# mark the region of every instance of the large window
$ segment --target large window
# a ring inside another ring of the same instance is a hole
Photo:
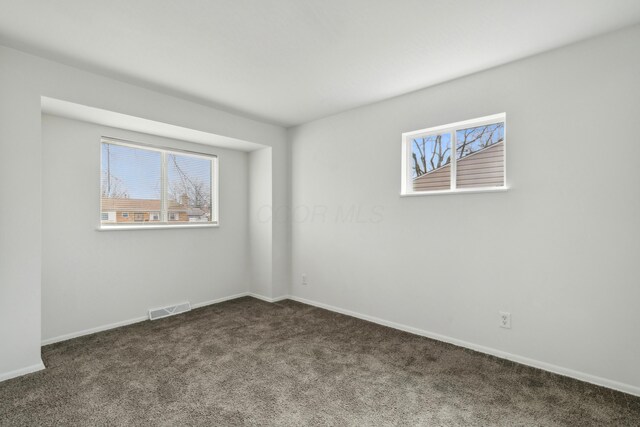
[[[506,188],[505,147],[506,142],[505,131],[506,118],[504,113],[487,117],[405,133],[402,139],[402,195],[434,194],[441,193],[500,190]]]
[[[100,214],[101,228],[120,228],[130,226],[189,226],[207,224],[218,224],[217,214],[218,210],[216,193],[217,179],[217,156],[157,148],[104,138],[101,143],[101,207]]]

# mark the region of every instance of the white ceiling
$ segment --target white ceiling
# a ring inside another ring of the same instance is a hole
[[[640,22],[640,0],[252,0],[57,0],[0,0],[0,43],[144,86],[285,126],[299,124],[341,111],[409,92],[622,27]]]

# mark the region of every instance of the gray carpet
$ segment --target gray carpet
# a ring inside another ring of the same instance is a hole
[[[129,326],[44,347],[43,357],[47,370],[0,383],[0,426],[58,425],[65,426],[112,425],[292,425],[430,425],[578,426],[640,425],[640,398],[602,388],[292,301],[271,304],[247,297],[199,309],[176,317]]]

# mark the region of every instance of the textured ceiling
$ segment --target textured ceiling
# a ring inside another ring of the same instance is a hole
[[[290,126],[405,93],[636,23],[640,21],[640,0],[318,0],[112,0],[108,1],[84,0],[0,0],[0,43],[123,80],[270,122]]]

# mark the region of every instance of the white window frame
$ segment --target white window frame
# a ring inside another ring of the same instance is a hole
[[[402,134],[402,148],[401,187],[400,196],[413,196],[447,194],[491,192],[498,192],[508,190],[507,181],[507,172],[506,155],[507,145],[506,112],[469,120],[408,132]],[[469,188],[456,188],[457,141],[456,132],[467,128],[493,124],[503,122],[504,124],[504,156],[503,160],[504,166],[504,180],[502,186],[481,187]],[[419,137],[427,137],[446,133],[451,134],[451,180],[449,189],[425,191],[414,191],[412,183],[411,157],[412,151],[412,139]]]
[[[161,156],[161,200],[160,221],[153,221],[109,224],[100,222],[97,228],[98,231],[115,230],[130,230],[176,228],[200,228],[219,227],[219,182],[218,155],[173,148],[169,147],[165,147],[130,141],[112,137],[104,136],[100,138],[100,148],[105,143],[133,148],[159,152]],[[211,189],[211,221],[207,222],[187,222],[177,223],[173,221],[168,222],[168,202],[166,192],[168,176],[167,175],[166,158],[167,154],[174,154],[182,156],[190,156],[200,158],[204,158],[211,161],[211,180],[212,184]],[[99,177],[101,186],[102,178],[102,149],[100,149],[100,170]],[[98,208],[101,214],[101,200],[98,204]]]

